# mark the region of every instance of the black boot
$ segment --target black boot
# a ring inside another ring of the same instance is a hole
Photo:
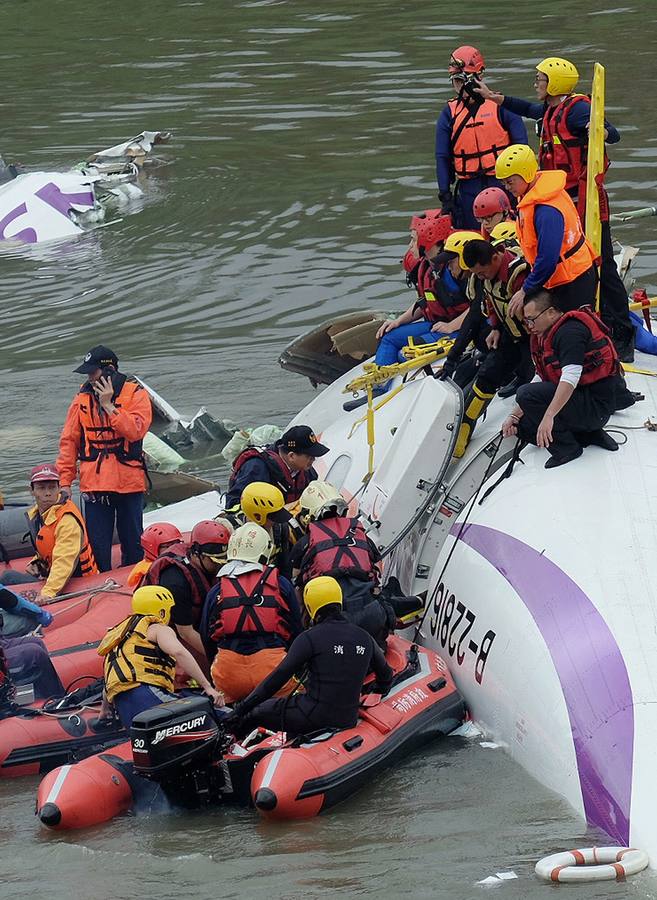
[[[551,456],[545,464],[544,469],[551,469],[568,463],[582,456],[583,450],[581,446],[579,448],[564,456]]]
[[[596,446],[609,451],[616,451],[620,448],[618,444],[603,428],[589,432],[583,433],[577,436],[577,440],[581,443],[583,447],[592,446]]]
[[[497,393],[499,397],[505,399],[514,396],[519,386],[523,383],[519,375],[516,375],[510,382],[498,389]]]
[[[624,363],[632,363],[634,360],[635,338],[634,328],[623,330],[622,334],[618,334],[613,337],[613,342],[621,362]]]

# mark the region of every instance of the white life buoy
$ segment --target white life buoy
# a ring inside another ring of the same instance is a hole
[[[535,866],[536,875],[543,880],[555,882],[580,882],[604,880],[623,880],[626,876],[635,874],[646,868],[649,862],[647,854],[641,850],[614,846],[577,849],[563,852],[544,857]]]

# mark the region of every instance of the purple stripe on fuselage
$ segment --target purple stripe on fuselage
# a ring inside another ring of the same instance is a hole
[[[586,817],[589,822],[602,828],[613,838],[628,846],[632,780],[634,729],[633,698],[627,670],[620,650],[607,624],[592,602],[573,580],[547,557],[514,537],[487,526],[466,523],[458,538],[489,561],[511,585],[530,612],[550,652],[563,692],[570,721]],[[461,526],[456,524],[451,533],[458,534]]]

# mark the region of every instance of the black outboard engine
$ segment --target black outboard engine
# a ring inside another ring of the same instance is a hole
[[[135,773],[160,784],[171,803],[188,808],[198,808],[220,800],[224,786],[224,778],[220,762],[225,737],[215,718],[210,698],[201,696],[182,698],[162,704],[135,716],[130,731]]]

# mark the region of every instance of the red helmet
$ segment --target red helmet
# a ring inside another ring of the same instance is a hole
[[[225,525],[213,520],[203,520],[193,527],[190,537],[190,549],[203,552],[217,552],[227,546],[231,536],[231,532]]]
[[[170,523],[154,523],[146,528],[142,534],[141,539],[141,545],[145,553],[147,559],[153,560],[159,556],[162,545],[183,540],[180,530],[174,525]]]
[[[511,205],[507,194],[501,188],[493,187],[482,190],[475,198],[473,204],[473,213],[476,218],[483,218],[494,215],[500,212],[507,212],[511,210]]]
[[[413,216],[410,224],[410,228],[416,230],[418,237],[418,245],[426,249],[432,247],[435,243],[444,241],[453,229],[450,215],[443,215],[441,209],[429,209],[418,215]]]
[[[468,45],[464,45],[455,49],[451,55],[449,63],[448,70],[450,76],[462,74],[479,74],[485,70],[485,62],[483,56],[477,48]]]

